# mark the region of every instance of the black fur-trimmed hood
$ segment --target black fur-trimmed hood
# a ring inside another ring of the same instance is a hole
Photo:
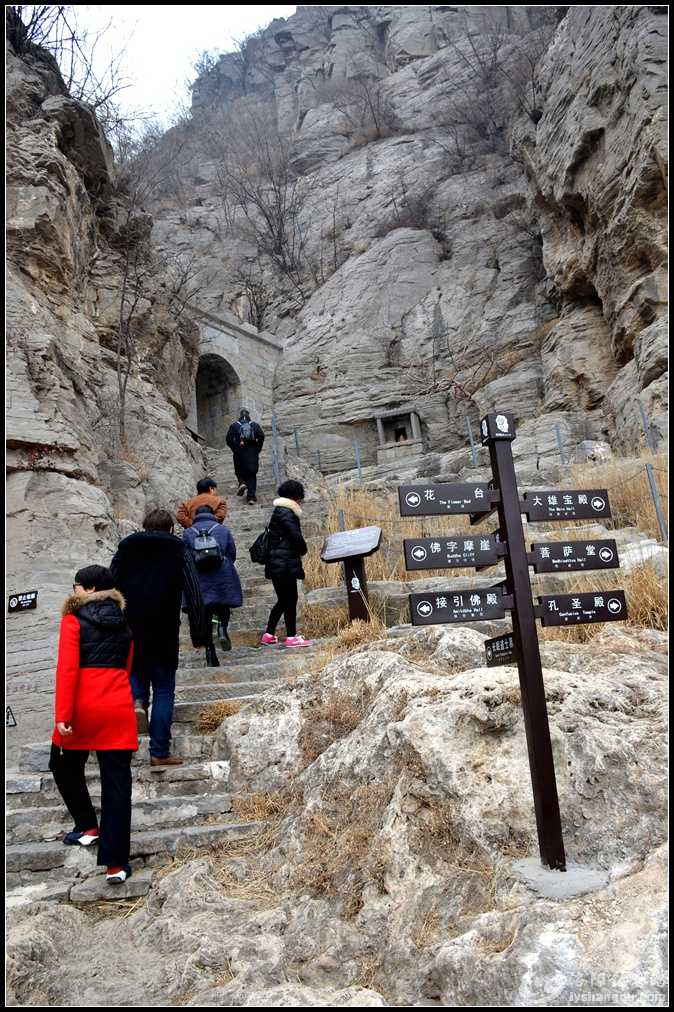
[[[116,589],[89,592],[83,595],[73,594],[68,597],[65,602],[62,609],[62,616],[78,613],[85,605],[101,603],[108,601],[112,601],[121,611],[125,611],[126,603],[122,594]]]

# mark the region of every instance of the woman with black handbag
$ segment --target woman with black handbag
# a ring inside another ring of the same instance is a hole
[[[307,546],[302,534],[300,519],[302,515],[300,504],[304,499],[304,488],[300,482],[288,479],[279,486],[268,527],[268,544],[265,567],[265,577],[272,581],[277,599],[271,610],[266,630],[261,639],[262,645],[276,645],[279,641],[276,632],[277,624],[283,614],[286,630],[285,646],[290,648],[311,646],[313,642],[297,634],[296,616],[298,595],[297,581],[305,577],[300,558],[307,553]]]

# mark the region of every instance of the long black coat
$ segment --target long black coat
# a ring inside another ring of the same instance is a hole
[[[271,544],[268,561],[265,566],[265,578],[291,576],[303,580],[305,575],[300,558],[307,553],[307,546],[302,534],[299,516],[292,508],[283,504],[290,501],[282,498],[274,501],[274,508],[268,525]]]
[[[202,646],[206,641],[206,617],[196,569],[190,552],[180,539],[171,534],[158,531],[142,531],[128,536],[121,541],[110,566],[115,584],[126,600],[126,618],[133,634],[134,644],[134,665],[138,659],[157,660],[172,666],[178,666],[180,613],[183,592],[185,596],[191,638],[194,646]]]
[[[235,467],[238,474],[257,474],[259,463],[259,455],[265,439],[264,432],[257,422],[251,422],[254,439],[254,443],[246,443],[242,448],[240,444],[241,422],[235,421],[230,425],[226,437],[226,444],[234,453]]]

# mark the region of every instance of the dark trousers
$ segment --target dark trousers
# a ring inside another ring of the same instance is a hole
[[[285,575],[277,577],[272,577],[272,583],[278,599],[272,608],[268,620],[266,632],[273,636],[281,616],[283,614],[287,636],[296,636],[296,616],[298,596],[297,577]]]
[[[175,688],[176,670],[174,666],[160,659],[143,656],[139,653],[134,659],[130,680],[134,701],[140,701],[147,707],[150,701],[150,688],[152,696],[152,704],[149,724],[150,738],[149,752],[152,757],[165,757],[170,754],[171,732],[175,698]]]
[[[247,498],[256,498],[257,480],[257,473],[252,473],[243,469],[242,469],[239,476],[239,480],[246,485],[247,491]]]
[[[130,852],[131,812],[132,805],[131,750],[96,750],[101,780],[101,804],[100,835],[97,864],[116,867],[128,865]],[[88,790],[85,777],[85,766],[89,754],[88,750],[62,750],[52,743],[49,766],[60,794],[74,822],[75,831],[80,832],[97,827],[98,821]]]
[[[205,606],[207,617],[207,627],[209,639],[205,646],[213,646],[213,618],[217,619],[225,635],[227,634],[227,630],[230,617],[230,609],[228,606],[217,604]]]

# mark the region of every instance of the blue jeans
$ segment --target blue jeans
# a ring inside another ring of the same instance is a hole
[[[152,704],[149,724],[150,738],[149,752],[152,757],[165,757],[170,754],[171,732],[175,695],[176,669],[164,661],[139,657],[133,664],[130,679],[134,702],[140,701],[144,706],[148,706],[150,699],[150,686],[152,691]]]

